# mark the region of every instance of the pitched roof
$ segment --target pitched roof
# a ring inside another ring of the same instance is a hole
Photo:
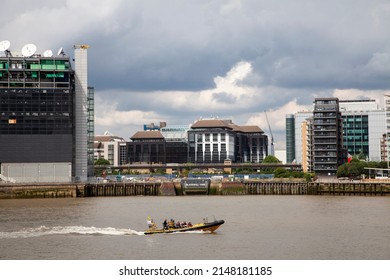
[[[198,128],[222,128],[233,129],[229,126],[229,122],[224,120],[215,119],[212,119],[208,120],[201,120],[197,121],[193,124],[192,124],[191,128],[195,129]]]
[[[160,131],[138,131],[131,137],[129,138],[132,139],[164,139],[164,138]]]
[[[239,126],[239,131],[246,133],[264,133],[264,132],[260,127],[253,125],[250,125],[246,126]]]
[[[97,135],[95,136],[94,137],[94,141],[97,142],[111,142],[117,140],[122,141],[126,141],[121,137],[109,135]]]
[[[200,120],[194,123],[191,127],[192,128],[221,128],[230,129],[234,131],[246,133],[264,133],[264,132],[260,127],[253,125],[242,126],[234,124],[231,120],[210,119],[208,120]]]

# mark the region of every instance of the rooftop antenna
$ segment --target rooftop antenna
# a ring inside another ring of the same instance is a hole
[[[30,57],[34,55],[36,51],[37,47],[33,44],[26,44],[22,49],[22,53],[23,57]]]
[[[62,47],[58,50],[57,55],[58,56],[63,55],[64,57],[65,53],[66,52],[64,52]]]
[[[43,53],[44,58],[45,57],[52,57],[53,55],[53,54],[52,50],[49,49],[47,50]]]
[[[5,53],[7,57],[9,56],[12,56],[11,52],[9,50],[10,45],[10,41],[6,40],[4,40],[0,42],[0,51],[6,52]]]
[[[266,119],[268,124],[271,137],[271,148],[270,153],[273,157],[274,155],[274,141],[272,132],[271,128],[267,115],[266,110],[264,111],[265,113]]]

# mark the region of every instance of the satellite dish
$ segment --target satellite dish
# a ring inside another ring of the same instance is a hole
[[[30,57],[35,54],[37,47],[33,44],[26,44],[22,49],[22,55],[25,57]]]
[[[57,55],[57,56],[62,55],[64,55],[65,54],[62,47],[58,50]]]
[[[10,46],[10,42],[8,40],[4,40],[0,42],[0,51],[6,51],[8,50]]]
[[[52,50],[49,49],[47,50],[43,53],[44,58],[45,57],[52,57],[53,55],[53,54]]]

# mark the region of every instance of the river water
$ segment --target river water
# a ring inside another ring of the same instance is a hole
[[[208,260],[216,259],[225,260],[271,259],[288,260],[360,259],[369,260],[390,259],[390,197],[309,196],[181,196],[179,197],[109,197],[89,198],[0,200],[0,259],[25,260],[35,259],[80,260],[87,259],[122,260],[126,259],[151,260],[157,259]],[[196,223],[201,221],[205,216],[211,219],[224,219],[225,223],[213,234],[200,232],[152,235],[144,235],[147,216],[151,216],[160,225],[165,218]]]

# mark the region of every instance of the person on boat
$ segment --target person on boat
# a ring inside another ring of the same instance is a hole
[[[190,222],[188,222],[187,226],[190,227],[192,227],[192,223]]]
[[[153,219],[151,219],[148,215],[147,220],[147,222],[148,228],[152,228],[155,227],[155,223],[154,223]]]
[[[168,227],[170,228],[174,228],[175,226],[175,221],[171,218],[169,222],[168,223]]]
[[[181,225],[182,229],[184,227],[187,227],[187,224],[185,220]]]
[[[180,221],[178,221],[175,226],[177,228],[181,228],[181,224]]]
[[[168,223],[166,218],[163,223],[163,229],[168,229]]]

